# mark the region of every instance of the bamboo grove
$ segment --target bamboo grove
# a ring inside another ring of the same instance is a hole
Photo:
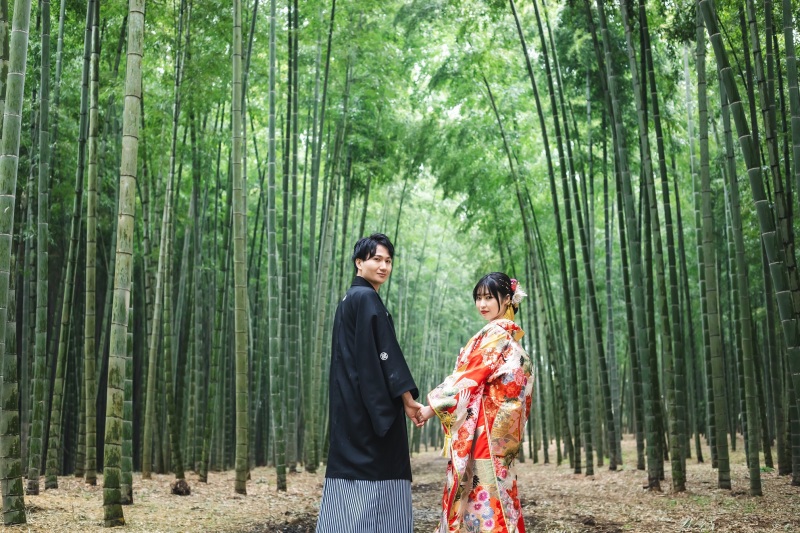
[[[72,475],[103,487],[106,526],[124,525],[123,506],[136,501],[132,474],[172,473],[184,486],[191,471],[203,483],[217,470],[236,469],[235,492],[246,494],[250,468],[275,465],[277,490],[286,490],[293,471],[324,469],[327,433],[327,365],[332,314],[353,273],[349,255],[356,238],[375,231],[387,233],[397,246],[395,273],[380,293],[397,323],[398,336],[423,394],[447,375],[460,345],[478,328],[469,292],[478,275],[499,268],[521,279],[530,294],[521,319],[535,364],[536,388],[523,460],[569,462],[575,473],[592,475],[597,468],[638,468],[648,489],[687,490],[686,462],[710,462],[721,489],[747,482],[751,495],[761,495],[761,470],[774,469],[800,485],[800,281],[793,242],[800,185],[800,100],[795,43],[798,2],[597,0],[454,1],[233,0],[232,4],[175,0],[0,1],[0,76],[3,120],[0,153],[0,314],[0,449],[4,523],[25,522],[24,495],[58,487],[59,476]],[[732,480],[729,453],[743,435],[750,479]],[[414,452],[441,445],[441,432],[432,425],[410,433]],[[622,456],[621,439],[636,440],[636,456]]]

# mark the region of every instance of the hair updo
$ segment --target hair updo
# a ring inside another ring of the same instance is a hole
[[[480,290],[485,288],[488,293],[496,299],[500,303],[507,296],[512,299],[514,292],[511,279],[507,274],[500,272],[492,272],[485,275],[478,281],[473,290],[473,300],[476,301]],[[509,304],[514,308],[514,312],[518,311],[519,305],[512,302]]]

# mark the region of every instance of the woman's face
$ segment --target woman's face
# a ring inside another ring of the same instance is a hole
[[[475,304],[482,317],[488,322],[503,317],[510,302],[510,297],[505,296],[502,303],[497,300],[484,286],[478,292],[475,300]]]

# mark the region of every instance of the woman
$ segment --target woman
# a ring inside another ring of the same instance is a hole
[[[450,455],[438,533],[471,532],[524,533],[524,524],[513,465],[522,443],[525,424],[530,411],[532,385],[530,358],[519,342],[524,333],[513,320],[524,293],[516,282],[503,273],[493,272],[482,277],[473,290],[474,303],[487,323],[460,351],[453,373],[428,395],[428,405],[420,409],[419,418],[425,420],[437,415],[441,421],[445,434],[445,455]]]

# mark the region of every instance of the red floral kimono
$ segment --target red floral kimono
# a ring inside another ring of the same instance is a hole
[[[530,410],[533,383],[529,356],[518,342],[525,333],[513,321],[502,318],[489,323],[476,334],[459,353],[454,372],[428,395],[428,402],[441,420],[445,434],[445,453],[450,457],[442,503],[442,513],[437,533],[468,532],[525,533],[514,468],[514,461],[522,444],[524,429]]]

